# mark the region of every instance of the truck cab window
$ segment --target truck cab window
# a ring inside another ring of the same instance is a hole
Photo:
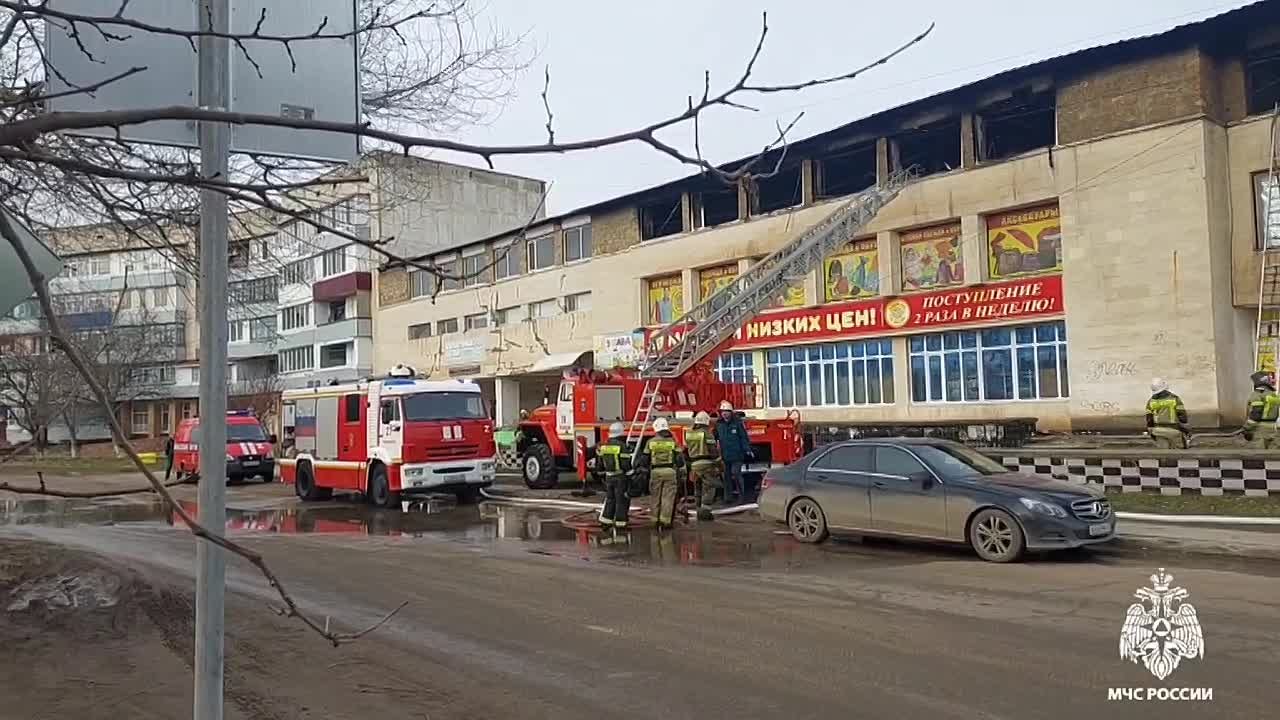
[[[400,418],[399,407],[395,400],[384,400],[381,404],[381,423],[386,424],[398,421]]]
[[[345,422],[350,423],[358,423],[360,420],[360,407],[362,396],[357,394],[352,394],[344,396],[344,410]]]

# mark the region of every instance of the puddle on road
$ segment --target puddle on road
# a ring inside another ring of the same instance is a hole
[[[456,506],[450,496],[407,505],[403,511],[379,510],[365,505],[334,503],[263,509],[228,508],[227,530],[231,535],[262,535],[319,534],[339,536],[431,537],[462,542],[518,541],[526,552],[547,556],[620,565],[681,565],[778,569],[838,560],[850,553],[838,544],[822,549],[799,544],[787,536],[774,535],[770,526],[744,519],[689,526],[660,534],[644,526],[621,533],[602,533],[592,525],[593,514],[487,502],[472,506]],[[83,525],[125,525],[142,527],[173,524],[177,521],[157,503],[52,500],[28,500],[0,505],[0,525],[41,525],[59,527]],[[181,501],[182,508],[194,515],[198,511],[195,502]],[[895,557],[891,564],[910,562],[902,557]]]

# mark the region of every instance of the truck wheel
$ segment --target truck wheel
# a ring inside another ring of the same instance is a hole
[[[555,459],[551,449],[547,444],[537,443],[529,446],[526,452],[522,465],[524,480],[527,486],[532,489],[550,489],[557,486],[559,474],[555,464]]]
[[[309,464],[302,464],[297,467],[295,483],[295,491],[298,497],[305,501],[316,501],[327,500],[332,496],[331,488],[320,488],[316,486],[313,472]]]
[[[385,465],[378,464],[374,466],[370,474],[367,497],[371,503],[377,507],[387,509],[400,509],[400,493],[391,491]]]

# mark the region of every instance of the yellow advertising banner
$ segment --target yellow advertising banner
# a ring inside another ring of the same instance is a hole
[[[1062,267],[1061,227],[1059,205],[1055,204],[997,214],[987,218],[990,274],[994,280],[1024,275],[1060,271]]]
[[[785,288],[767,307],[767,309],[778,309],[796,307],[803,307],[806,303],[806,299],[805,282],[802,280],[793,284],[789,284]],[[755,258],[752,262],[758,262],[764,258]]]
[[[963,255],[961,249],[961,225],[957,222],[906,231],[900,235],[901,271],[904,291],[922,290],[964,283]]]
[[[827,257],[824,262],[824,277],[825,297],[828,302],[857,299],[879,295],[879,269],[877,242],[875,238],[851,241],[837,253]]]
[[[720,289],[732,283],[738,274],[738,265],[734,263],[704,269],[699,272],[699,301],[704,301]]]
[[[674,321],[684,314],[685,310],[683,291],[683,281],[680,273],[648,279],[648,316],[652,324],[668,324]]]

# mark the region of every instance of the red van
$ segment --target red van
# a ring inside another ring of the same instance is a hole
[[[228,411],[226,418],[226,456],[228,481],[239,481],[254,477],[260,477],[267,482],[273,481],[275,466],[274,449],[277,439],[275,435],[268,435],[259,421],[249,410]],[[198,444],[199,417],[180,420],[173,439],[172,451],[173,455],[172,466],[178,475],[198,472],[199,465]]]

